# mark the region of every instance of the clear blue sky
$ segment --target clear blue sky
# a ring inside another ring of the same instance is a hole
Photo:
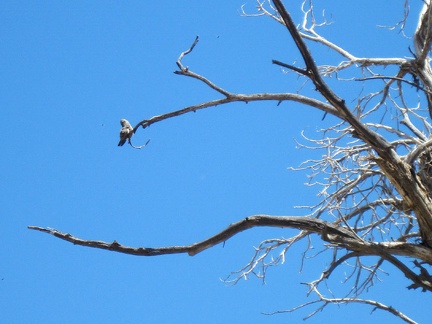
[[[307,212],[292,208],[316,199],[316,190],[305,187],[306,174],[287,171],[315,153],[296,149],[295,140],[303,128],[309,135],[335,120],[329,117],[323,122],[321,112],[291,103],[276,106],[273,102],[238,104],[217,107],[162,122],[138,133],[133,142],[138,145],[151,138],[149,146],[142,150],[117,146],[121,118],[127,118],[132,124],[149,117],[221,97],[196,81],[173,74],[179,54],[190,46],[196,35],[202,39],[194,51],[184,59],[184,64],[228,90],[239,93],[295,91],[300,87],[270,63],[272,58],[301,65],[300,57],[284,29],[269,18],[241,18],[240,8],[244,1],[70,1],[26,1],[4,0],[0,3],[0,113],[3,121],[2,134],[1,174],[0,323],[297,323],[314,308],[290,314],[266,316],[260,313],[292,308],[306,300],[306,287],[299,284],[317,278],[326,264],[324,259],[310,260],[299,275],[301,248],[291,250],[285,264],[268,271],[266,284],[255,278],[230,286],[219,281],[248,262],[255,247],[264,239],[294,235],[295,231],[276,229],[253,229],[192,258],[185,255],[144,258],[76,246],[45,234],[28,230],[27,225],[50,227],[86,239],[118,242],[125,245],[152,247],[190,244],[214,234],[233,222],[257,213],[277,215],[302,215]],[[408,47],[411,41],[400,34],[376,28],[376,24],[389,25],[401,18],[403,1],[377,2],[368,0],[354,5],[340,0],[325,11],[334,23],[322,33],[359,56],[409,56]],[[422,310],[429,305],[430,296],[404,289],[410,283],[385,265],[389,274],[366,295],[398,308],[420,322],[426,322],[430,315]],[[362,323],[369,321],[397,322],[394,316],[364,306],[331,306],[307,322]],[[421,2],[413,4],[407,31],[412,32]],[[285,1],[298,23],[300,1]],[[325,64],[328,50],[321,51],[316,60]],[[250,0],[245,7],[253,13],[256,2]]]

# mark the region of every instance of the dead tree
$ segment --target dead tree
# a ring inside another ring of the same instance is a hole
[[[230,225],[219,233],[201,242],[189,245],[154,248],[125,246],[115,241],[111,243],[80,239],[53,229],[29,226],[32,230],[39,230],[75,244],[141,256],[154,256],[166,254],[187,253],[191,256],[225,241],[244,230],[259,226],[292,228],[299,229],[294,237],[279,239],[269,239],[260,243],[249,263],[230,277],[233,282],[250,275],[265,276],[266,267],[282,263],[290,247],[299,242],[311,240],[312,234],[317,234],[330,258],[329,266],[322,270],[321,276],[308,284],[310,292],[316,293],[316,299],[297,308],[316,303],[317,309],[309,317],[330,303],[364,303],[389,312],[409,323],[416,322],[394,308],[372,300],[361,299],[360,295],[377,281],[382,263],[389,263],[404,274],[411,282],[409,289],[419,289],[425,292],[432,292],[432,278],[427,270],[432,264],[432,127],[430,121],[432,114],[432,73],[429,56],[432,40],[432,8],[429,0],[425,0],[418,21],[409,58],[358,57],[319,34],[317,29],[327,23],[318,23],[315,17],[312,0],[302,4],[303,21],[297,26],[280,0],[257,0],[258,13],[253,16],[267,16],[280,23],[294,41],[303,61],[296,64],[285,63],[275,59],[272,63],[307,81],[320,94],[320,100],[296,93],[268,93],[238,94],[229,91],[183,65],[183,58],[192,52],[199,40],[197,36],[190,48],[178,57],[176,74],[198,80],[223,97],[143,120],[135,126],[131,135],[155,123],[191,112],[234,102],[274,101],[278,104],[293,101],[313,107],[337,118],[338,122],[323,131],[323,136],[318,139],[303,137],[302,147],[319,151],[319,157],[304,162],[298,169],[309,171],[310,185],[315,185],[322,199],[317,205],[306,207],[312,210],[310,214],[298,216],[253,215]],[[347,279],[354,280],[347,296],[341,298],[325,297],[325,283],[335,270],[349,265],[353,266]],[[326,81],[329,76],[341,82],[350,82],[368,89],[367,93],[359,96],[355,101],[350,101],[334,92]],[[314,41],[344,58],[338,65],[317,65],[307,44]],[[406,1],[404,18],[399,24],[402,28],[408,15],[408,5]],[[351,77],[341,80],[338,76],[342,73]],[[276,251],[278,256],[271,257]]]

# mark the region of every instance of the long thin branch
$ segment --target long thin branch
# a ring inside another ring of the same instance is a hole
[[[301,308],[319,303],[330,304],[328,303],[335,304],[341,304],[356,303],[365,304],[369,305],[374,306],[375,309],[380,309],[384,311],[387,311],[396,316],[400,318],[404,321],[411,324],[416,324],[418,323],[403,313],[392,307],[376,301],[356,298],[355,299],[351,298],[326,298],[320,294],[320,299],[314,300],[298,306],[292,309],[286,310],[282,310],[269,313],[264,313],[264,315],[272,315],[284,313],[290,313],[296,311]],[[304,320],[309,318],[312,316],[307,316]]]
[[[189,49],[181,53],[176,63],[179,68],[181,71],[185,71],[189,69],[183,66],[181,60],[182,62],[183,57],[191,52],[197,44],[199,40],[199,36],[196,36],[195,40],[194,41]]]
[[[403,82],[408,84],[420,90],[431,93],[429,92],[431,91],[420,86],[416,83],[402,78],[389,76],[383,76],[379,75],[381,76],[375,76],[360,78],[356,78],[352,79],[355,81],[359,81],[378,80],[393,80]]]
[[[256,94],[232,94],[226,98],[209,101],[195,105],[189,106],[185,108],[149,118],[138,123],[134,128],[134,133],[140,127],[146,128],[152,124],[163,120],[199,110],[224,104],[236,102],[245,102],[245,103],[257,101],[276,101],[279,103],[285,101],[292,101],[304,104],[308,106],[311,106],[328,113],[340,117],[338,111],[330,105],[318,100],[297,94],[289,93],[260,93]]]
[[[243,219],[230,225],[220,232],[200,242],[184,246],[173,246],[154,248],[145,248],[141,247],[137,248],[125,246],[115,241],[111,243],[100,241],[85,240],[75,237],[70,234],[61,232],[54,229],[35,226],[28,226],[29,229],[36,230],[49,234],[77,245],[109,250],[122,253],[143,256],[152,256],[168,254],[177,254],[186,253],[193,256],[211,247],[226,241],[241,232],[256,227],[269,227],[292,228],[318,234],[326,241],[337,245],[343,248],[357,252],[361,255],[377,255],[382,256],[382,253],[392,254],[417,258],[432,265],[432,255],[431,250],[421,245],[417,245],[403,242],[395,242],[373,243],[364,241],[347,228],[343,226],[317,219],[304,216],[284,216],[254,215]]]
[[[313,290],[319,297],[320,301],[327,303],[338,304],[352,303],[356,303],[367,304],[375,307],[375,309],[379,309],[387,311],[403,320],[408,323],[414,324],[418,323],[413,320],[401,312],[391,306],[388,306],[382,303],[372,300],[361,299],[355,298],[325,298],[314,286]]]
[[[272,63],[289,69],[293,70],[302,75],[307,76],[307,71],[303,69],[298,68],[292,65],[281,62],[277,60],[272,60]]]
[[[201,242],[185,246],[175,246],[156,248],[135,248],[124,246],[115,241],[110,243],[99,241],[83,240],[66,233],[60,232],[54,229],[37,227],[38,226],[28,226],[29,229],[36,230],[53,235],[58,238],[65,240],[77,245],[109,250],[129,254],[143,256],[153,256],[158,255],[186,253],[193,256],[211,247],[224,242],[235,235],[245,230],[255,227],[260,227],[264,226],[271,227],[294,228],[305,230],[316,233],[320,233],[325,230],[328,233],[335,235],[347,237],[353,237],[353,234],[344,227],[334,225],[319,219],[312,219],[308,217],[255,215],[232,224],[219,233]]]

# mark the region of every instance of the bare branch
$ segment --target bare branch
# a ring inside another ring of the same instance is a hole
[[[311,106],[328,113],[338,116],[338,112],[331,106],[318,100],[300,95],[288,93],[279,93],[274,94],[268,93],[256,94],[232,94],[227,98],[210,101],[203,103],[187,107],[182,109],[157,116],[142,121],[133,128],[135,132],[141,125],[144,129],[152,124],[163,120],[199,110],[224,104],[235,102],[245,102],[245,103],[257,101],[276,101],[279,103],[285,101],[292,101]]]
[[[378,80],[383,80],[387,79],[399,81],[404,82],[417,88],[426,92],[432,92],[429,90],[425,89],[421,87],[416,83],[402,78],[387,76],[372,76],[374,77],[356,78],[355,77],[354,81],[359,81]]]
[[[285,67],[289,69],[293,70],[298,73],[302,75],[307,76],[307,71],[302,69],[300,69],[292,65],[287,64],[276,60],[272,60],[272,63],[280,66]]]
[[[36,230],[53,235],[59,238],[70,242],[74,244],[124,253],[143,256],[151,256],[167,254],[187,253],[191,256],[195,255],[202,251],[227,240],[233,236],[245,230],[255,227],[260,227],[264,226],[288,228],[296,228],[313,232],[318,233],[325,231],[334,235],[340,235],[349,237],[353,234],[342,227],[336,226],[321,220],[311,219],[307,217],[255,215],[251,216],[231,225],[221,232],[201,242],[186,246],[177,246],[158,248],[133,248],[122,245],[115,241],[112,243],[108,243],[100,241],[95,241],[83,240],[66,233],[62,233],[53,229],[34,226],[28,226],[29,229]]]
[[[418,323],[413,320],[401,312],[397,310],[391,306],[388,306],[384,304],[373,300],[346,298],[327,298],[322,295],[316,288],[313,288],[314,292],[318,295],[321,302],[328,303],[337,304],[354,303],[358,303],[370,305],[375,307],[375,309],[380,309],[389,312],[394,315],[400,318],[408,323],[414,324]]]
[[[193,43],[189,49],[181,53],[176,63],[181,71],[186,71],[188,70],[187,66],[186,69],[182,64],[181,62],[184,56],[190,53],[194,48],[198,42],[199,40],[199,36],[196,36],[196,37]]]
[[[382,303],[373,300],[346,298],[327,298],[319,294],[320,299],[314,300],[298,306],[292,309],[286,310],[282,310],[269,313],[263,313],[266,315],[272,315],[284,313],[290,313],[305,307],[319,303],[324,305],[304,319],[304,320],[308,319],[318,311],[328,304],[340,304],[357,303],[369,305],[374,306],[374,310],[379,309],[389,312],[394,315],[398,317],[404,321],[411,324],[416,324],[418,323],[403,313],[391,306],[388,306]]]
[[[115,241],[111,243],[79,239],[67,233],[63,233],[53,229],[34,226],[28,226],[29,229],[36,230],[49,234],[72,243],[78,245],[108,250],[123,253],[142,256],[153,256],[157,255],[187,253],[192,256],[197,254],[211,247],[224,242],[235,235],[241,232],[254,227],[270,227],[293,228],[312,233],[320,234],[325,241],[333,243],[343,248],[357,252],[360,255],[378,255],[395,264],[398,262],[390,254],[395,254],[405,256],[415,256],[424,261],[432,264],[432,254],[429,249],[421,246],[400,242],[385,243],[379,244],[364,241],[345,227],[336,225],[319,219],[314,219],[309,217],[293,216],[282,216],[254,215],[232,224],[222,231],[215,235],[198,243],[185,246],[177,246],[154,248],[135,248],[124,246]],[[412,275],[407,276],[413,280]]]
[[[196,44],[198,43],[199,37],[197,36],[194,42],[190,48],[186,51],[181,53],[176,63],[180,69],[180,71],[176,71],[173,73],[186,76],[194,78],[199,80],[203,82],[211,88],[222,94],[227,97],[230,97],[231,95],[230,93],[219,87],[206,78],[189,70],[188,66],[185,68],[181,63],[182,58],[193,50]]]
[[[128,141],[132,148],[133,147],[135,149],[141,149],[147,146],[150,141],[150,139],[147,140],[145,144],[138,146],[134,146],[132,143],[130,137]]]

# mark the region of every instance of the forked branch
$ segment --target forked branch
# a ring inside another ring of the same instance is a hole
[[[198,35],[189,49],[181,53],[176,63],[180,70],[173,72],[176,74],[193,78],[202,82],[217,92],[225,96],[225,98],[209,101],[191,106],[147,119],[143,120],[134,127],[134,133],[141,127],[146,128],[152,124],[163,120],[199,110],[225,104],[236,102],[243,102],[245,103],[257,101],[275,101],[279,103],[286,101],[292,101],[304,104],[308,106],[314,107],[322,111],[336,116],[342,119],[343,115],[331,105],[322,101],[308,97],[293,93],[266,93],[244,94],[238,94],[232,93],[224,89],[205,77],[192,71],[189,67],[185,67],[182,63],[184,56],[192,52],[199,41]],[[273,62],[276,64],[282,65],[283,63],[276,61]]]

